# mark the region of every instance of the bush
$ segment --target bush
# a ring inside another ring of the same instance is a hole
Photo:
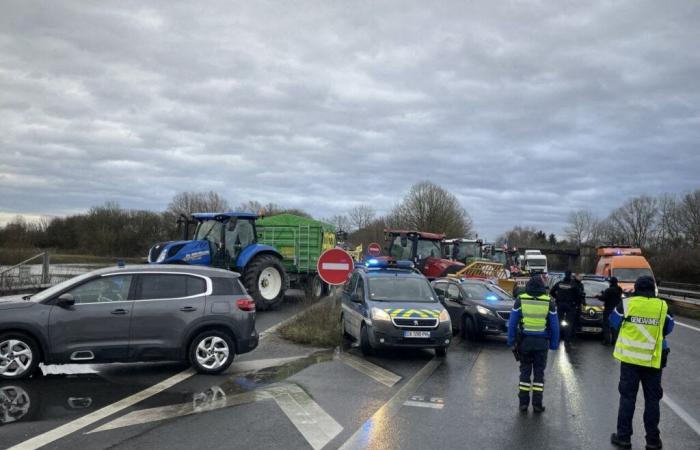
[[[342,338],[342,334],[340,324],[340,315],[341,309],[339,301],[332,298],[326,298],[319,303],[310,307],[291,321],[280,327],[279,332],[284,339],[300,344],[318,347],[335,347],[341,344]]]

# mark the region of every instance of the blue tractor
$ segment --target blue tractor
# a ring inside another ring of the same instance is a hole
[[[265,310],[273,308],[282,301],[289,282],[282,263],[283,257],[273,246],[257,244],[257,235],[255,226],[256,214],[239,212],[226,213],[197,213],[192,215],[191,219],[185,218],[185,236],[188,235],[188,224],[196,224],[193,240],[172,241],[156,244],[149,250],[148,263],[163,264],[185,264],[211,266],[235,271],[241,273],[241,280],[249,294],[255,301],[257,310]]]

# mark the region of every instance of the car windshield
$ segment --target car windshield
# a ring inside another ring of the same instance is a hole
[[[67,280],[57,284],[28,298],[30,301],[40,302],[47,299],[51,297],[57,293],[94,275],[90,272]]]
[[[194,240],[207,240],[214,243],[221,243],[221,235],[223,224],[222,222],[214,220],[209,220],[200,222],[195,233]]]
[[[441,258],[442,254],[440,245],[439,241],[423,239],[419,239],[417,243],[417,254],[420,260],[429,257]]]
[[[405,237],[396,236],[390,248],[390,255],[397,259],[404,260],[412,260],[412,242]]]
[[[634,283],[639,277],[646,276],[654,276],[651,270],[647,268],[618,268],[612,270],[612,276],[615,276],[621,282],[625,282]]]
[[[395,277],[374,277],[367,281],[370,295],[370,300],[375,301],[398,302],[428,302],[432,303],[436,302],[434,295],[429,283],[426,279],[417,278]]]
[[[584,289],[586,297],[594,297],[602,292],[609,287],[608,283],[603,281],[583,280],[582,282]]]
[[[458,258],[471,258],[480,256],[479,251],[480,247],[477,243],[463,242],[458,244]]]
[[[478,300],[506,300],[509,296],[503,291],[495,286],[492,286],[485,283],[464,283],[462,287],[467,299]]]

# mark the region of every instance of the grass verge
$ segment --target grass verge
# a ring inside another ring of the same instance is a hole
[[[322,299],[319,304],[312,306],[298,316],[293,320],[280,327],[279,334],[285,339],[300,344],[324,348],[337,346],[341,344],[342,336],[339,317],[341,309],[339,300],[331,298]]]

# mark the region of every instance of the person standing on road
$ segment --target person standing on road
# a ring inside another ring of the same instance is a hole
[[[596,297],[604,303],[603,319],[602,328],[603,326],[602,345],[609,345],[615,343],[616,339],[616,333],[610,325],[609,320],[610,316],[621,301],[622,297],[622,290],[618,284],[618,280],[615,276],[610,279],[610,286]]]
[[[519,408],[521,412],[527,411],[530,403],[530,392],[532,392],[532,403],[534,412],[540,413],[545,410],[543,403],[544,379],[548,349],[555,350],[559,347],[559,327],[556,304],[547,294],[542,276],[538,274],[531,277],[525,288],[525,292],[520,294],[515,301],[509,322],[508,337],[508,344],[520,362],[519,401]]]
[[[550,291],[549,295],[555,299],[560,323],[562,324],[562,337],[566,342],[570,342],[575,331],[574,327],[575,321],[576,307],[580,294],[578,286],[573,279],[571,271],[566,271],[563,279],[555,284]]]
[[[673,317],[669,314],[666,302],[656,297],[654,279],[648,275],[636,279],[634,296],[622,300],[610,317],[610,324],[614,329],[620,329],[613,356],[621,362],[619,389],[620,398],[616,433],[611,434],[611,441],[614,445],[625,448],[631,448],[632,425],[637,394],[640,382],[644,393],[645,406],[643,418],[646,434],[646,449],[653,450],[662,448],[659,429],[660,413],[659,403],[663,395],[661,383],[662,369],[666,366],[669,350],[665,337],[672,332],[674,325]]]

